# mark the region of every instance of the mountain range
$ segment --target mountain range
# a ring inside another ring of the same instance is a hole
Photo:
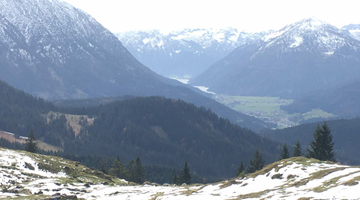
[[[224,58],[214,64],[197,77],[189,82],[193,85],[200,85],[209,87],[209,91],[232,95],[257,96],[274,96],[286,98],[294,98],[303,95],[311,90],[324,89],[333,87],[343,84],[349,83],[358,79],[360,74],[360,41],[355,39],[349,31],[340,29],[316,18],[308,18],[289,25],[262,38],[240,46]]]
[[[157,73],[167,77],[187,78],[196,76],[202,72],[212,64],[224,57],[236,48],[241,45],[264,36],[267,32],[254,33],[250,33],[238,30],[234,28],[214,29],[184,29],[168,32],[162,32],[158,30],[143,30],[118,33],[116,35],[125,47],[142,63]]]
[[[59,99],[73,99],[129,95],[142,96],[164,96],[170,98],[181,99],[199,106],[210,108],[221,116],[228,118],[233,122],[250,128],[261,129],[265,124],[259,120],[234,111],[209,98],[205,97],[201,91],[172,80],[163,77],[155,73],[135,59],[114,35],[89,15],[78,9],[62,1],[56,0],[39,1],[35,0],[22,0],[16,1],[0,0],[0,55],[1,69],[0,79],[19,89],[38,97],[50,100]]]

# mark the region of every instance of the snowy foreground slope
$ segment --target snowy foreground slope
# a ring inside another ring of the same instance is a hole
[[[0,198],[29,199],[47,199],[62,195],[67,198],[100,199],[205,199],[310,199],[360,199],[360,168],[330,163],[320,162],[316,160],[299,157],[281,161],[268,165],[262,170],[250,175],[243,179],[239,178],[208,185],[174,186],[167,185],[161,186],[154,184],[136,185],[104,175],[100,172],[89,169],[75,162],[56,157],[46,156],[19,151],[8,150],[0,148],[0,181],[2,189],[0,193]]]

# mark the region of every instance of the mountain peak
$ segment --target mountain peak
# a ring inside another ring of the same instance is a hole
[[[316,30],[320,29],[325,26],[331,26],[331,25],[324,21],[318,19],[314,17],[309,17],[311,18],[306,18],[299,21],[293,24],[293,27],[296,27],[301,30]]]
[[[314,17],[309,17],[311,18],[306,18],[292,24],[288,25],[283,28],[268,35],[263,39],[267,44],[264,50],[268,48],[273,46],[282,45],[281,51],[291,51],[300,48],[304,47],[304,50],[315,52],[319,50],[325,54],[323,55],[331,55],[337,50],[346,45],[357,46],[360,44],[353,43],[350,34],[324,21],[318,19]]]

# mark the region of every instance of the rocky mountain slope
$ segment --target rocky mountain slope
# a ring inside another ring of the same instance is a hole
[[[262,40],[258,40],[251,43],[240,46],[226,57],[213,65],[203,73],[189,83],[196,85],[202,85],[210,88],[209,90],[214,92],[235,95],[276,96],[289,98],[293,98],[304,94],[310,90],[329,88],[358,79],[360,75],[360,41],[356,40],[348,31],[341,30],[327,23],[314,18],[308,18],[289,25],[264,37]]]
[[[0,152],[1,187],[0,198],[13,198],[44,199],[57,198],[114,199],[215,199],[288,199],[360,199],[359,191],[360,168],[308,159],[300,157],[284,160],[268,165],[262,170],[248,175],[244,178],[238,178],[213,184],[203,185],[198,184],[186,186],[172,186],[166,183],[162,186],[150,183],[142,185],[135,185],[123,180],[116,179],[105,175],[100,172],[89,169],[74,162],[59,158],[3,149],[1,147]]]
[[[126,48],[131,52],[134,57],[154,71],[162,75],[169,77],[176,77],[180,78],[187,77],[193,77],[204,71],[210,65],[224,57],[238,46],[261,37],[267,33],[248,33],[232,28],[226,28],[224,29],[185,29],[174,31],[167,33],[155,30],[132,31],[121,33],[117,33],[116,35]]]
[[[33,94],[47,99],[72,98],[80,98],[127,93],[131,91],[138,92],[145,89],[152,90],[157,87],[164,88],[161,78],[146,67],[139,63],[121,44],[113,34],[87,14],[62,1],[54,0],[32,0],[28,1],[22,0],[18,1],[0,0],[1,28],[0,34],[1,42],[1,67],[2,72],[0,78],[10,84]]]
[[[1,71],[0,78],[15,87],[33,95],[47,99],[66,99],[100,97],[129,95],[142,96],[162,96],[184,100],[198,105],[210,108],[221,116],[231,119],[235,123],[239,122],[242,126],[255,127],[262,123],[261,121],[238,113],[200,94],[199,90],[195,92],[176,81],[167,79],[153,72],[134,58],[113,34],[87,14],[62,1],[56,0],[21,0],[17,1],[7,0],[0,0],[0,53]],[[248,119],[250,120],[247,126]]]

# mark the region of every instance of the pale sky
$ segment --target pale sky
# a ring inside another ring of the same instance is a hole
[[[119,32],[132,30],[151,29],[157,29],[166,31],[175,30],[183,28],[217,28],[232,27],[250,32],[264,31],[271,29],[277,30],[288,24],[290,24],[304,18],[315,17],[338,27],[341,27],[351,23],[360,24],[360,0],[63,0],[81,9],[91,15],[104,26],[113,32]]]

